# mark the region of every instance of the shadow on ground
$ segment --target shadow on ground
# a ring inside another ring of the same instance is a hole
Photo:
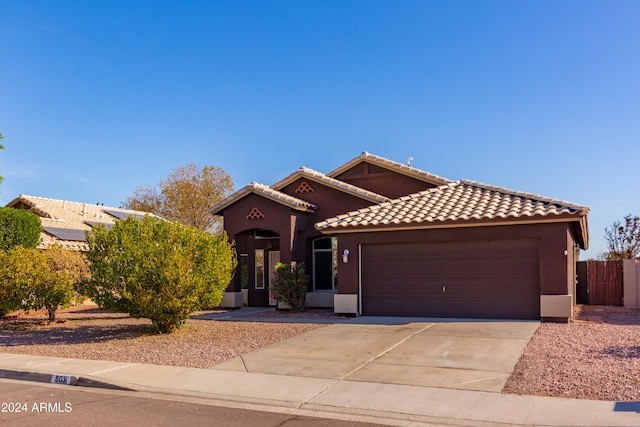
[[[61,344],[76,344],[95,343],[116,340],[124,340],[153,334],[153,330],[150,324],[110,325],[94,325],[67,327],[56,325],[51,327],[43,326],[41,321],[29,320],[4,321],[0,328],[0,348],[4,347]]]

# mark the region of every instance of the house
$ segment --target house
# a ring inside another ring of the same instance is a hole
[[[105,207],[99,204],[88,204],[27,195],[20,195],[6,205],[8,207],[26,210],[37,215],[41,219],[42,229],[38,249],[46,249],[51,245],[56,244],[65,249],[84,251],[88,250],[85,237],[85,232],[90,230],[94,225],[101,224],[108,228],[112,227],[116,219],[125,219],[130,216],[141,218],[145,216],[145,212],[136,211],[118,208]]]
[[[565,320],[572,316],[575,299],[575,270],[577,249],[588,247],[587,207],[563,201],[466,180],[454,181],[365,152],[326,175],[304,167],[271,186],[251,183],[212,207],[211,213],[224,216],[224,229],[235,242],[240,264],[245,266],[228,287],[223,304],[229,307],[242,306],[241,287],[248,283],[248,306],[264,306],[277,304],[269,295],[269,284],[276,262],[304,262],[310,279],[307,302],[310,307],[333,307],[336,313],[364,315],[536,319]]]

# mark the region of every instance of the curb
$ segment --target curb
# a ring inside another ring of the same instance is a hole
[[[87,378],[72,375],[62,374],[51,374],[39,372],[35,372],[1,369],[0,370],[0,378],[7,379],[53,384],[68,386],[73,386],[108,389],[112,390],[133,391],[133,389]]]

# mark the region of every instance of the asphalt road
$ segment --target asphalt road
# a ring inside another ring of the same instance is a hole
[[[377,425],[359,422],[320,418],[225,407],[212,405],[201,399],[146,394],[142,397],[137,393],[58,385],[0,379],[0,426],[22,426],[45,425],[49,427],[66,426],[136,426],[144,425],[165,426],[235,426],[287,427],[306,426],[356,427]]]

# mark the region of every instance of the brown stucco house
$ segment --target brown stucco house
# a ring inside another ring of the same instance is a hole
[[[224,216],[224,229],[235,242],[241,268],[228,287],[223,304],[229,307],[242,306],[241,287],[246,283],[249,306],[276,305],[269,295],[269,279],[277,262],[304,262],[310,279],[307,302],[310,307],[333,307],[336,313],[364,315],[537,319],[567,319],[572,316],[575,299],[575,268],[577,249],[588,247],[587,207],[563,201],[466,180],[454,181],[365,152],[331,172],[324,174],[304,167],[271,186],[253,182],[212,207],[211,213]]]

